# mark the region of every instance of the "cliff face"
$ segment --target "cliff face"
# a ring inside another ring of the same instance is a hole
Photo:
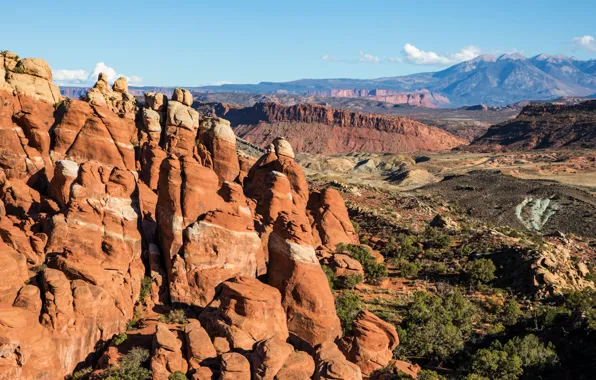
[[[596,148],[596,99],[574,105],[552,104],[531,104],[525,107],[516,119],[490,127],[487,133],[477,139],[470,145],[469,149],[478,150],[522,150],[556,148]]]
[[[395,104],[405,104],[413,106],[417,106],[431,108],[442,107],[449,104],[449,98],[427,90],[423,90],[410,92],[404,92],[382,89],[332,89],[327,91],[316,91],[308,93],[308,95],[315,95],[321,97],[359,98],[364,98],[370,100],[375,100]]]
[[[235,128],[236,134],[250,142],[263,147],[268,145],[276,136],[283,136],[290,141],[297,151],[314,153],[365,152],[396,152],[439,151],[448,150],[465,143],[462,139],[456,137],[444,131],[407,118],[370,114],[366,114],[331,108],[319,105],[303,104],[292,106],[285,106],[275,103],[257,103],[253,107],[239,108],[232,108],[226,105],[216,105],[213,111],[219,116],[228,119]]]

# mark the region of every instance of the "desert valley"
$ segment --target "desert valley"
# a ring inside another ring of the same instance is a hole
[[[245,380],[438,380],[593,379],[596,372],[596,98],[596,61],[556,55],[486,54],[455,62],[441,71],[375,79],[323,79],[178,87],[129,85],[132,79],[102,70],[87,84],[63,85],[46,60],[3,50],[0,57],[0,379]]]

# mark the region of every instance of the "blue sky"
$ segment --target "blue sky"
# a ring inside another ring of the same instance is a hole
[[[146,85],[179,85],[192,86],[227,82],[238,83],[256,83],[262,81],[284,81],[305,78],[331,78],[335,77],[370,78],[439,70],[453,63],[481,53],[495,54],[518,51],[529,57],[540,53],[574,55],[581,59],[596,58],[596,23],[596,2],[592,1],[466,1],[423,1],[309,1],[178,1],[174,3],[161,2],[111,1],[95,2],[3,1],[3,21],[0,25],[0,48],[14,51],[24,57],[41,57],[48,61],[56,76],[72,83],[84,82],[98,70],[107,70],[115,75],[126,75],[134,82]]]

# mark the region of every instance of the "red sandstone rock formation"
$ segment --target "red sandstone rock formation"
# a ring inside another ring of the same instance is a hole
[[[375,371],[385,367],[390,361],[393,355],[393,351],[399,343],[399,339],[395,327],[369,312],[365,311],[361,311],[353,325],[351,335],[344,337],[340,344],[340,348],[345,355],[347,359],[359,366],[363,374],[368,375]]]
[[[231,121],[237,135],[254,144],[265,147],[277,137],[283,136],[288,140],[297,152],[304,152],[330,154],[344,152],[404,152],[427,151],[444,151],[466,143],[465,141],[438,128],[428,126],[408,118],[383,115],[366,114],[309,104],[286,106],[275,103],[259,103],[251,107],[241,109],[219,108],[219,115]]]
[[[338,191],[332,188],[327,188],[319,192],[310,192],[308,207],[309,215],[313,232],[313,239],[317,248],[322,248],[331,251],[335,250],[335,246],[339,243],[352,244],[358,244],[359,240],[355,230],[349,218],[347,209],[343,200]]]
[[[110,87],[102,74],[86,101],[63,101],[54,94],[50,68],[42,60],[19,60],[9,52],[0,54],[0,274],[3,280],[0,286],[0,377],[19,379],[61,379],[75,369],[96,364],[95,347],[126,330],[127,323],[135,317],[135,305],[158,313],[169,301],[201,312],[200,322],[191,318],[185,327],[154,322],[130,338],[152,349],[150,364],[155,379],[165,379],[177,370],[199,379],[251,379],[308,379],[315,374],[315,362],[308,352],[294,350],[302,347],[310,351],[323,344],[317,355],[317,378],[333,378],[335,372],[357,380],[359,372],[347,363],[333,342],[341,333],[329,285],[315,255],[315,245],[331,249],[336,243],[355,239],[341,196],[329,190],[317,195],[308,210],[309,188],[288,141],[276,139],[269,152],[256,162],[246,157],[238,158],[232,131],[224,120],[207,119],[200,125],[189,91],[176,90],[170,102],[162,94],[147,94],[144,109],[137,113],[125,80],[119,79]],[[112,343],[95,368],[99,371],[117,363],[126,351]],[[269,285],[255,278],[269,271]],[[143,288],[144,300],[139,300],[144,275]]]
[[[334,89],[327,91],[314,91],[307,94],[322,97],[362,98],[396,104],[406,104],[414,106],[433,108],[445,106],[449,104],[449,99],[437,93],[426,90],[407,92],[402,92],[390,90],[376,89],[366,90],[368,89]]]

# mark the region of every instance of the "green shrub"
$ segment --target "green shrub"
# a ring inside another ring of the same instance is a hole
[[[361,301],[360,297],[356,294],[352,292],[344,292],[336,298],[335,303],[337,314],[341,322],[342,327],[344,332],[351,331],[352,324],[358,314],[361,310]]]
[[[69,380],[79,380],[88,379],[90,375],[93,371],[92,367],[87,367],[85,368],[75,372],[71,375],[66,378]]]
[[[513,297],[510,297],[504,304],[501,308],[499,312],[499,320],[506,326],[511,326],[516,324],[523,313],[519,305]]]
[[[145,276],[142,280],[141,284],[140,295],[140,299],[143,304],[145,304],[145,298],[149,295],[151,294],[151,290],[153,281],[151,277]]]
[[[396,239],[391,238],[382,251],[383,257],[393,258],[397,260],[406,260],[413,261],[422,251],[418,240],[415,236],[402,233],[399,233]]]
[[[522,339],[516,336],[510,340],[505,344],[504,349],[511,354],[516,354],[520,357],[523,368],[531,367],[535,369],[542,369],[555,364],[558,362],[558,357],[555,351],[554,346],[550,343],[546,345],[537,337],[535,335],[529,334]]]
[[[168,380],[187,380],[187,378],[185,374],[183,372],[179,371],[176,371],[174,372],[168,376]]]
[[[513,355],[502,349],[501,344],[494,344],[488,349],[481,349],[475,352],[472,357],[471,368],[471,376],[476,375],[476,377],[467,377],[467,379],[483,379],[485,378],[493,380],[517,380],[523,373],[522,362],[519,356],[513,353]]]
[[[402,277],[406,278],[413,279],[417,278],[420,267],[418,264],[404,260],[401,260],[396,263],[396,268]]]
[[[352,290],[357,285],[363,281],[363,279],[362,275],[358,274],[352,274],[354,275],[342,276],[336,277],[333,284],[335,289],[347,289]]]
[[[453,238],[449,235],[442,233],[438,228],[429,227],[424,231],[425,246],[442,250],[450,247],[453,242]]]
[[[123,332],[123,333],[115,335],[112,339],[112,344],[116,346],[120,345],[121,344],[126,341],[128,337],[126,333]]]
[[[167,315],[162,315],[159,319],[160,322],[174,324],[172,323],[181,324],[187,324],[188,322],[184,310],[180,309],[173,309],[175,310],[170,310]]]
[[[477,285],[480,284],[486,284],[495,279],[495,275],[496,267],[491,259],[478,259],[468,263],[466,266],[466,271],[469,278],[470,282]]]
[[[470,370],[470,375],[474,375],[478,377],[471,377],[469,376],[465,379],[478,378],[485,378],[501,380],[513,380],[517,379],[522,375],[529,375],[534,374],[538,376],[529,376],[532,378],[541,378],[538,373],[548,367],[551,367],[557,364],[558,358],[552,344],[545,345],[534,335],[529,334],[523,338],[515,337],[510,340],[503,346],[499,341],[495,341],[486,349],[480,349],[472,355]]]
[[[370,250],[366,247],[361,245],[343,244],[338,244],[336,248],[336,252],[340,253],[347,251],[351,257],[360,262],[364,269],[366,281],[373,284],[379,282],[388,276],[387,267],[382,263],[378,263],[371,254]]]
[[[446,380],[446,378],[445,377],[440,375],[434,371],[423,369],[419,371],[418,375],[417,380]]]
[[[331,290],[332,289],[333,291],[334,287],[335,275],[333,270],[329,267],[325,265],[322,265],[322,268],[327,278],[328,283]]]
[[[22,66],[15,66],[13,70],[14,73],[20,74],[24,74],[24,70]]]
[[[443,298],[420,291],[415,292],[412,303],[407,306],[402,323],[399,327],[400,345],[396,351],[412,356],[443,360],[463,349],[465,338],[472,332],[472,318],[475,313],[475,308],[459,291],[455,290],[447,294]]]
[[[122,357],[118,366],[111,366],[103,372],[100,376],[101,379],[110,380],[145,380],[150,379],[152,375],[151,371],[143,367],[143,365],[148,359],[150,355],[148,350],[138,347],[134,347],[133,349]]]

